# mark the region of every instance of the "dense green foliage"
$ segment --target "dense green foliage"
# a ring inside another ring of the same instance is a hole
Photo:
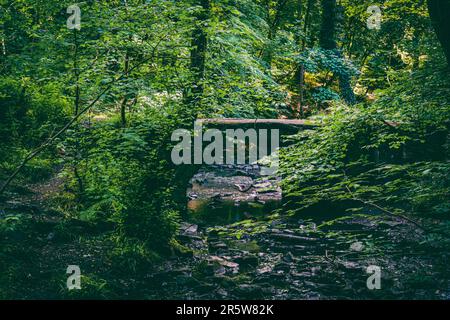
[[[448,227],[448,196],[450,191],[448,177],[448,164],[449,104],[450,88],[445,70],[439,65],[436,72],[436,67],[405,74],[409,81],[403,81],[399,75],[400,84],[379,92],[382,97],[372,104],[355,106],[350,108],[344,105],[336,105],[331,115],[324,117],[322,127],[313,131],[306,131],[294,138],[299,142],[283,151],[285,184],[289,207],[295,212],[303,210],[316,204],[327,202],[331,205],[336,205],[340,202],[351,201],[356,202],[350,209],[364,210],[364,205],[374,204],[394,213],[436,219],[444,224],[443,228]]]
[[[282,215],[297,215],[318,210],[340,210],[364,214],[373,211],[411,221],[430,233],[430,241],[440,240],[442,246],[448,245],[450,206],[449,132],[450,128],[450,78],[441,26],[437,23],[438,38],[431,23],[426,1],[402,0],[384,0],[377,2],[383,11],[380,29],[369,29],[367,25],[369,1],[351,0],[182,0],[85,1],[78,4],[82,13],[80,30],[69,30],[66,25],[68,1],[44,0],[0,0],[0,182],[7,182],[0,196],[0,262],[8,267],[0,275],[0,298],[18,297],[24,292],[9,287],[39,256],[32,250],[33,240],[42,230],[49,231],[46,222],[27,206],[34,193],[39,194],[39,209],[55,218],[60,241],[90,241],[93,234],[107,248],[105,254],[118,273],[134,272],[170,254],[190,254],[177,239],[178,228],[186,209],[185,188],[197,168],[193,166],[176,167],[170,159],[172,131],[181,128],[192,129],[193,119],[210,117],[257,118],[309,118],[321,124],[316,129],[303,131],[286,138],[291,144],[281,150],[284,202]],[[116,297],[94,276],[86,276],[89,289],[84,297]],[[48,281],[55,287],[60,286],[62,277],[48,275]]]

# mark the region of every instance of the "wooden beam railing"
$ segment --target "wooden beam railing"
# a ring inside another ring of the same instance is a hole
[[[242,125],[244,126],[255,125],[282,126],[306,128],[313,128],[319,126],[319,123],[310,120],[290,119],[251,119],[229,118],[207,118],[205,119],[200,119],[196,120],[204,124],[220,125],[233,126],[237,126]]]

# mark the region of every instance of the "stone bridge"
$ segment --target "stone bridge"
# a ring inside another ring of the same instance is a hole
[[[261,156],[270,154],[274,145],[280,146],[279,135],[288,134],[294,134],[298,131],[318,127],[315,123],[305,120],[277,119],[241,119],[219,118],[216,119],[199,119],[196,123],[197,130],[217,129],[222,133],[233,128],[233,135],[241,128],[241,133],[246,132],[247,136],[242,135],[240,139],[244,141],[242,145],[245,150],[245,159],[240,158],[241,162],[237,161],[230,163],[226,160],[231,153],[234,159],[239,160],[237,145],[239,139],[232,142],[234,151],[230,151],[230,144],[225,147],[225,143],[221,142],[225,152],[223,159],[224,164],[205,163],[190,181],[190,185],[186,192],[189,199],[188,207],[195,216],[200,216],[204,219],[224,219],[228,222],[242,220],[246,215],[265,214],[279,205],[282,196],[279,184],[281,179],[274,171],[268,170],[266,166],[260,163],[256,164],[250,158],[250,145],[258,145],[258,160],[261,160]],[[261,140],[266,140],[270,151],[261,153]],[[255,129],[258,142],[252,141],[252,136],[249,129]],[[274,129],[279,129],[276,135],[267,134]],[[209,143],[203,141],[203,146]],[[277,139],[276,144],[271,140]]]

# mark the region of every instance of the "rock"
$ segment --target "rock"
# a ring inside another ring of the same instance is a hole
[[[198,198],[198,195],[194,193],[191,193],[187,195],[188,199],[190,200],[194,200]]]
[[[258,275],[259,274],[262,274],[272,272],[273,269],[269,266],[266,266],[262,268],[257,270]]]
[[[312,267],[311,270],[312,275],[316,275],[317,273],[318,272],[322,270],[323,269],[319,266],[315,267]]]
[[[191,235],[197,234],[198,229],[198,225],[194,224],[184,223],[182,223],[180,227],[181,230],[184,234]]]
[[[256,187],[254,188],[263,189],[269,188],[273,185],[270,182],[266,181],[253,185]]]
[[[342,264],[345,268],[350,270],[354,270],[359,268],[359,265],[355,262],[348,261],[344,261],[343,263],[342,261]]]
[[[312,274],[309,272],[304,271],[302,272],[291,272],[291,275],[294,277],[304,278],[308,278],[312,277]]]
[[[231,268],[238,268],[239,266],[239,264],[234,262],[228,261],[220,257],[216,256],[210,256],[208,259],[208,261],[213,262],[215,262],[223,266]]]
[[[224,266],[232,268],[236,268],[239,267],[239,264],[237,263],[224,260],[225,261],[218,262]]]
[[[247,192],[251,187],[252,189],[252,185],[238,184],[234,184],[235,187],[241,192]]]
[[[283,256],[283,261],[287,262],[289,263],[294,262],[295,259],[291,252],[289,252]]]
[[[303,236],[299,236],[291,234],[281,233],[273,232],[269,235],[272,237],[280,240],[296,242],[314,242],[320,240],[316,238],[305,237]]]
[[[354,242],[356,243],[352,243],[350,247],[350,250],[359,252],[363,250],[364,246],[362,242]]]
[[[288,263],[284,262],[280,262],[276,264],[274,270],[278,272],[280,271],[285,272],[289,272],[291,268],[291,265]]]
[[[193,241],[191,240],[201,241],[199,242],[203,241],[203,238],[197,235],[193,234],[181,234],[179,235],[180,239],[184,240]]]
[[[221,288],[220,287],[217,291],[217,294],[221,296],[223,298],[227,298],[228,296],[228,292],[225,290]]]
[[[222,275],[226,274],[226,270],[224,266],[220,265],[215,271],[215,275]]]
[[[226,244],[222,242],[212,242],[210,243],[209,244],[210,248],[216,250],[222,249],[226,249],[228,248]]]

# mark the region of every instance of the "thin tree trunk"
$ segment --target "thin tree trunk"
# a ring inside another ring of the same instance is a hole
[[[210,10],[210,0],[199,0],[199,4],[202,8],[201,12],[197,16],[197,23],[192,35],[190,58],[190,68],[193,76],[193,80],[190,88],[190,92],[185,92],[185,102],[190,105],[198,106],[204,91],[204,84],[203,84],[205,73],[205,67],[207,47],[208,42],[207,39],[207,34],[205,30],[205,22],[208,19]],[[196,108],[193,108],[194,112],[196,112]],[[197,115],[193,114],[191,116],[195,117]]]
[[[298,94],[295,100],[297,112],[299,113],[299,117],[302,118],[304,117],[303,110],[303,101],[304,79],[304,65],[300,63],[297,67],[294,78],[295,83],[298,87],[297,88],[298,92],[296,93]],[[300,23],[302,20],[302,11],[303,1],[299,0],[297,2],[297,20],[299,24],[299,31],[302,30]],[[303,52],[304,49],[303,44],[305,43],[303,36],[303,40],[299,33],[296,40],[298,46],[300,47]],[[303,30],[304,28],[306,26],[303,26]],[[306,24],[306,22],[303,23]]]
[[[337,20],[337,9],[336,0],[322,0],[322,22],[320,34],[320,46],[324,49],[334,51],[339,58],[343,58],[342,53],[337,49],[337,45],[335,37],[336,32]],[[342,73],[337,75],[339,80],[339,86],[341,95],[346,102],[351,105],[355,103],[356,99],[353,90],[351,86],[351,76]]]
[[[80,74],[78,52],[78,46],[79,48],[77,34],[78,33],[76,29],[74,29],[74,43],[75,47],[74,54],[73,66],[75,75],[75,101],[74,116],[77,116],[79,112],[80,102],[80,87],[79,82]],[[77,181],[78,185],[78,193],[81,197],[84,192],[84,188],[83,181],[78,171],[78,163],[77,163],[79,156],[79,142],[78,139],[75,143],[75,147],[73,161],[73,173]]]
[[[320,34],[320,46],[324,49],[328,50],[332,50],[336,49],[335,33],[336,31],[336,0],[322,0],[322,20]]]
[[[286,6],[289,0],[281,0],[277,1],[277,5],[274,9],[276,13],[272,21],[271,17],[271,13],[272,9],[271,6],[270,1],[266,1],[267,16],[267,20],[269,27],[267,38],[268,40],[268,44],[263,50],[262,59],[266,64],[267,70],[270,74],[273,57],[273,42],[276,37],[277,32],[280,25],[282,17],[282,13]]]
[[[304,35],[302,43],[302,47],[303,51],[306,47],[307,45],[308,32],[310,28],[311,18],[311,12],[314,1],[315,0],[308,0],[307,5],[305,16],[305,20],[303,30]]]
[[[124,129],[125,128],[127,124],[126,115],[126,107],[128,99],[128,97],[127,86],[125,85],[125,91],[120,107],[120,111],[121,125]],[[125,53],[124,62],[124,72],[125,78],[128,78],[129,70],[129,49],[127,48]],[[125,0],[124,6],[125,4],[125,11],[128,15],[128,5],[126,1]],[[132,39],[130,35],[129,39],[130,43]]]
[[[84,190],[84,186],[82,178],[79,173],[78,171],[77,164],[75,164],[74,169],[74,175],[77,180],[78,186],[78,192],[81,198],[82,194],[83,196]]]
[[[296,75],[296,81],[298,85],[298,110],[300,119],[304,118],[303,100],[304,90],[304,76],[305,72],[304,65],[300,64],[297,70]]]
[[[73,66],[75,75],[75,112],[74,110],[75,115],[77,115],[79,111],[80,97],[80,92],[79,79],[80,75],[79,71],[78,54],[78,46],[77,31],[78,30],[74,29],[74,43],[75,47],[74,56]]]
[[[126,91],[122,100],[120,108],[121,122],[122,127],[124,127],[125,128],[127,123],[126,118],[126,107],[128,99],[128,94]],[[129,51],[127,50],[125,55],[124,64],[124,71],[125,77],[128,77],[129,69]]]

